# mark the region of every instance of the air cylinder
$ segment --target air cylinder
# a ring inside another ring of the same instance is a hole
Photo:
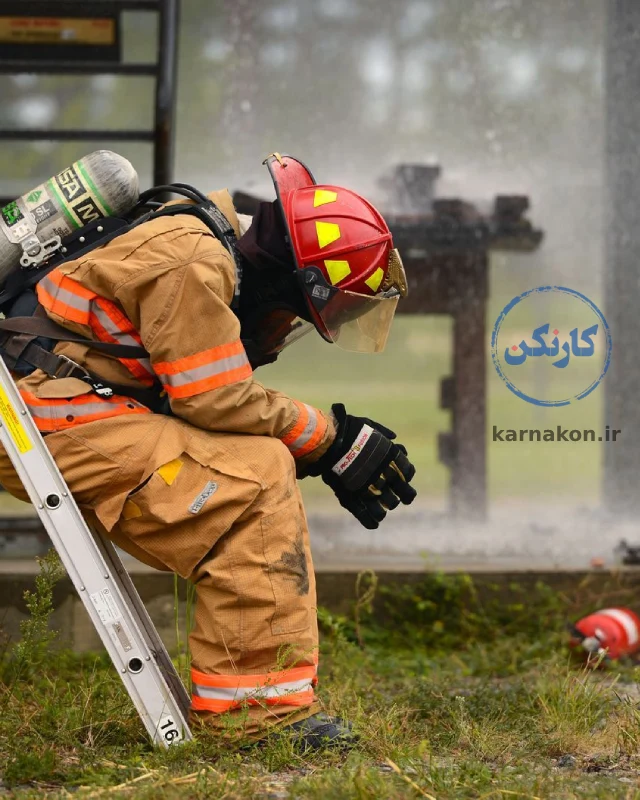
[[[27,242],[31,253],[37,258],[39,244],[43,246],[54,241],[56,236],[61,239],[92,221],[109,216],[121,216],[134,206],[139,194],[138,177],[133,165],[125,158],[109,150],[98,150],[80,159],[64,170],[0,209],[0,283],[4,282],[9,274],[20,267],[25,248],[22,243]]]

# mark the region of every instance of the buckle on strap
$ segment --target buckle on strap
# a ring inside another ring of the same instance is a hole
[[[81,380],[89,385],[91,391],[103,398],[111,398],[114,394],[113,389],[101,382],[99,378],[95,378],[90,373],[68,357],[60,354],[55,354],[56,364],[53,373],[49,373],[51,378],[56,379],[60,378],[73,377]]]
[[[73,377],[83,380],[88,376],[87,372],[78,364],[66,356],[59,354],[55,354],[56,364],[49,376],[54,379]]]

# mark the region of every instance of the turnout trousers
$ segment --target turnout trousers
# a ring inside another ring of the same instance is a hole
[[[46,435],[45,440],[89,524],[97,527],[118,546],[154,568],[173,571],[194,584],[196,596],[194,627],[189,637],[192,674],[192,721],[221,729],[221,733],[261,733],[271,723],[292,722],[315,713],[320,708],[315,698],[318,641],[315,584],[306,519],[295,474],[295,463],[286,447],[277,438],[206,432],[178,419],[152,413],[103,419]],[[0,446],[0,483],[13,494],[27,499],[5,451]]]

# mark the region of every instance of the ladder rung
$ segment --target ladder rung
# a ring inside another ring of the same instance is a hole
[[[0,130],[0,141],[116,141],[121,142],[132,141],[154,141],[155,133],[151,130],[73,130],[36,130],[20,129],[18,130]]]
[[[0,74],[78,74],[82,75],[113,74],[132,76],[156,76],[158,72],[158,65],[153,63],[136,63],[122,64],[115,62],[70,61],[46,60],[9,59],[0,61]]]

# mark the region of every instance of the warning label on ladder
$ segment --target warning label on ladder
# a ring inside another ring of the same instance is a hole
[[[20,453],[25,453],[32,449],[32,444],[16,412],[2,386],[0,386],[0,415],[15,444]]]
[[[120,615],[118,611],[117,606],[109,588],[105,587],[100,591],[90,595],[92,601],[99,615],[102,622],[106,625],[114,621],[120,619]]]

